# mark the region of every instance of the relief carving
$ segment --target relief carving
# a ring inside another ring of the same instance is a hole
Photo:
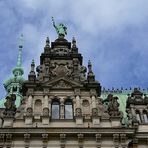
[[[16,112],[16,104],[15,106],[16,95],[15,94],[11,94],[11,95],[6,97],[6,102],[4,103],[5,109],[3,113],[4,116],[7,117],[14,117],[14,116]]]
[[[53,88],[71,88],[71,85],[70,85],[63,80],[61,80],[58,82],[54,85],[53,84]]]
[[[68,63],[65,64],[61,63],[59,64],[55,63],[51,66],[55,67],[52,71],[52,75],[55,76],[66,76],[70,77],[72,72],[71,67]]]
[[[77,117],[81,117],[82,115],[82,113],[81,108],[76,108],[76,115]]]

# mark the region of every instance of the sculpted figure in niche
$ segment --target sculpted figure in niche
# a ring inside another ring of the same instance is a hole
[[[110,93],[107,98],[108,98],[109,102],[108,107],[109,114],[112,116],[120,116],[121,114],[119,110],[119,104],[117,100],[118,100],[118,97],[113,97],[112,93],[111,95]]]
[[[15,94],[11,94],[11,95],[6,97],[6,102],[4,103],[5,109],[4,113],[3,111],[4,116],[11,117],[13,117],[15,115],[16,109],[15,101],[16,99],[16,95]]]

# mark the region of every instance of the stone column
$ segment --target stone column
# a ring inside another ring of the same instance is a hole
[[[135,108],[134,110],[134,105],[131,105],[131,110],[132,116],[135,116],[136,118]]]
[[[48,105],[49,107],[48,102],[48,98],[49,100],[48,95],[45,95],[43,101],[43,116],[49,116],[49,108]]]
[[[27,108],[32,108],[32,103],[33,99],[32,95],[29,95],[28,98]]]
[[[80,89],[75,89],[75,98],[76,102],[75,115],[76,123],[78,126],[82,126],[83,124],[83,119],[82,115],[81,102],[80,93]]]
[[[48,102],[49,98],[47,94],[44,96],[43,103],[43,109],[42,122],[44,125],[48,125],[49,123],[49,103],[48,105],[49,101]]]
[[[98,116],[98,111],[96,107],[96,99],[95,95],[93,95],[91,96],[92,104],[92,116]]]
[[[48,102],[49,104],[48,108],[49,106],[49,117],[51,117],[51,108],[52,98],[49,98]]]
[[[64,119],[64,98],[61,98],[60,101],[60,119]]]
[[[20,91],[20,86],[17,86],[17,93],[21,92]]]
[[[26,111],[25,122],[25,124],[30,125],[32,125],[33,119],[33,110],[32,106],[33,100],[33,96],[30,94],[29,93],[28,99]]]

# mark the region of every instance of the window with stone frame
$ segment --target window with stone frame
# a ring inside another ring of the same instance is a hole
[[[60,105],[59,101],[55,99],[55,100],[52,101],[52,105],[51,118],[54,119],[59,119],[60,117]]]
[[[64,107],[65,105],[65,119],[73,119],[73,105],[72,100],[68,99],[65,101]]]
[[[145,111],[144,109],[143,114],[144,123],[148,123],[148,114],[146,110]]]

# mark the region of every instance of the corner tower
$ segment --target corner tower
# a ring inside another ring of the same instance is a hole
[[[22,46],[23,35],[21,35],[20,40],[20,42],[18,50],[18,55],[16,68],[15,66],[13,70],[12,69],[13,76],[9,78],[9,79],[4,82],[4,86],[7,94],[5,95],[8,96],[12,94],[15,94],[16,96],[16,102],[15,100],[16,107],[20,106],[20,104],[22,97],[22,87],[24,80],[23,76],[24,72],[24,71],[22,67],[22,52],[23,44]]]

